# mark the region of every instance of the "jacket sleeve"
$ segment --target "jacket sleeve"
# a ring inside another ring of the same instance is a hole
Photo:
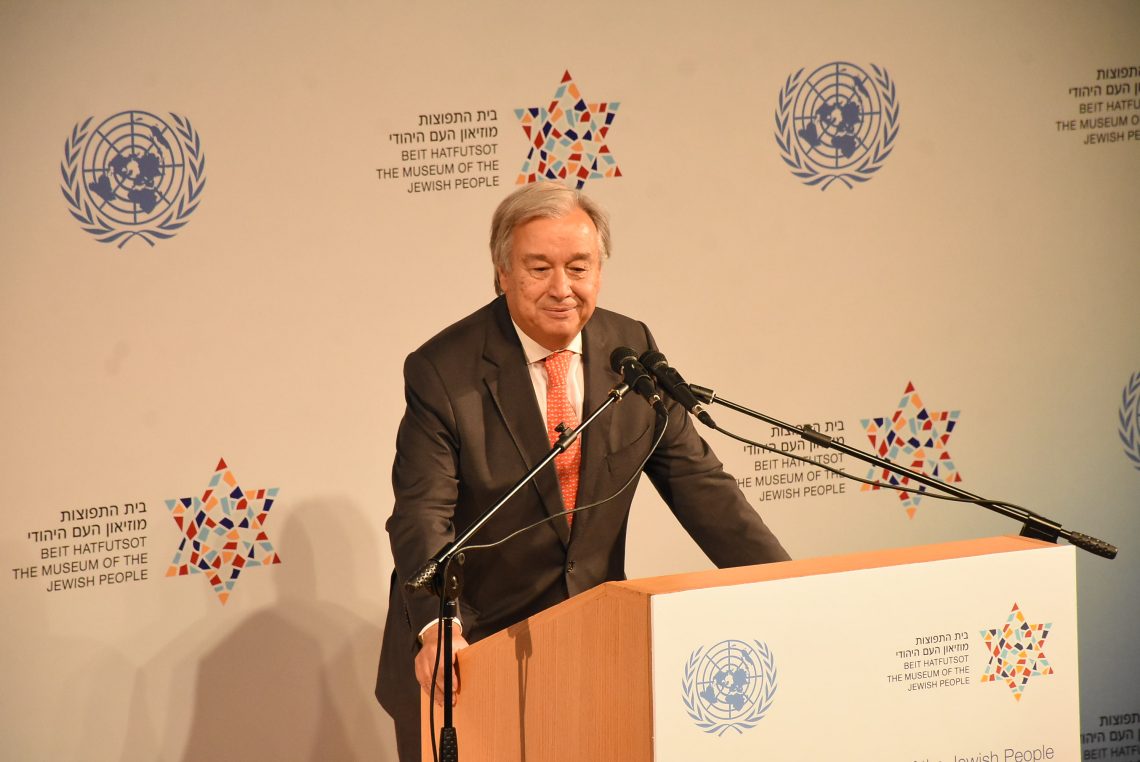
[[[406,409],[398,431],[392,475],[395,506],[387,523],[400,591],[409,625],[417,633],[438,614],[438,599],[428,593],[406,594],[403,583],[455,536],[454,516],[459,487],[458,438],[454,412],[443,380],[437,368],[427,359],[414,352],[405,361],[404,370]]]
[[[645,466],[645,471],[658,492],[683,527],[714,564],[721,568],[790,560],[789,555],[739,488],[734,477],[726,472],[721,462],[698,432],[687,410],[670,398],[665,401],[669,414],[665,435]],[[657,347],[646,327],[647,345]]]

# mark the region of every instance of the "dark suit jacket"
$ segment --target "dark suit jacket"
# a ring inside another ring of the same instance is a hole
[[[393,474],[395,508],[387,524],[396,566],[376,690],[381,702],[399,721],[397,704],[419,701],[413,670],[418,631],[438,614],[438,601],[430,596],[404,596],[401,583],[492,504],[548,453],[550,446],[522,349],[502,297],[439,333],[407,358],[404,369],[407,408],[399,430]],[[572,534],[560,517],[494,549],[467,552],[460,609],[464,636],[473,642],[605,581],[624,579],[625,535],[634,486],[604,505],[576,514]],[[666,434],[644,470],[682,525],[718,567],[736,566],[788,559],[785,552],[701,438],[683,408],[670,401]],[[660,425],[651,407],[633,394],[608,409],[583,434],[579,506],[611,496],[632,476],[649,451]],[[621,378],[609,368],[609,355],[618,345],[639,351],[657,347],[644,324],[599,308],[583,330],[584,415],[597,408]],[[490,542],[563,509],[555,469],[550,465],[496,514],[473,539],[476,543]]]

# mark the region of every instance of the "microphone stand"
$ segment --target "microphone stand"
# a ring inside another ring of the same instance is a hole
[[[1056,544],[1061,537],[1073,545],[1096,555],[1109,559],[1117,557],[1117,547],[1089,535],[1064,529],[1061,524],[1026,509],[993,502],[918,472],[837,441],[808,425],[797,427],[717,396],[713,389],[691,384],[691,390],[696,397],[707,404],[716,403],[799,436],[811,443],[824,448],[836,450],[877,467],[903,475],[919,483],[973,503],[1022,523],[1020,535]]]
[[[453,696],[452,671],[453,622],[457,614],[457,604],[462,586],[458,573],[446,579],[448,567],[453,560],[462,565],[464,558],[462,552],[475,534],[502,506],[560,454],[606,409],[623,398],[631,387],[625,382],[611,389],[603,403],[575,428],[569,428],[563,423],[558,424],[559,438],[545,457],[531,469],[494,504],[476,519],[453,540],[442,548],[405,582],[405,589],[409,594],[428,589],[441,600],[441,625],[443,629],[444,707],[444,723],[440,730],[440,762],[458,762],[458,746],[452,708]]]

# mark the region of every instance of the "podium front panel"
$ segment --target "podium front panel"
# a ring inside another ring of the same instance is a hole
[[[1075,571],[1075,549],[1051,546],[1027,550],[653,595],[651,603],[654,760],[658,762],[751,759],[846,759],[915,762],[1079,760],[1080,756]]]

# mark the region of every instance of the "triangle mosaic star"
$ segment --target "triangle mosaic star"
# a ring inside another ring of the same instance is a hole
[[[906,389],[895,411],[891,416],[860,420],[876,455],[933,477],[948,484],[956,483],[962,480],[946,447],[951,434],[955,428],[960,411],[931,411],[926,408],[912,383],[908,382]],[[913,483],[911,479],[886,470],[871,467],[866,478],[904,487],[915,487],[925,492],[926,486]],[[898,491],[898,497],[910,518],[914,517],[922,495]],[[881,489],[864,484],[860,490],[865,491]]]
[[[986,650],[991,657],[981,678],[982,683],[1003,680],[1012,692],[1015,699],[1019,702],[1031,677],[1051,676],[1054,672],[1044,652],[1044,643],[1049,634],[1052,623],[1030,624],[1015,602],[1005,625],[999,629],[981,630]]]
[[[189,497],[167,500],[166,504],[183,537],[165,576],[206,575],[221,604],[226,603],[242,571],[248,568],[277,564],[281,561],[263,528],[279,488],[242,490],[223,458],[218,464],[206,490],[201,497]]]
[[[573,181],[580,190],[587,180],[622,176],[621,172],[605,141],[620,104],[616,102],[587,103],[567,70],[547,107],[516,108],[515,113],[531,146],[517,178],[516,184],[524,184],[540,180]]]

